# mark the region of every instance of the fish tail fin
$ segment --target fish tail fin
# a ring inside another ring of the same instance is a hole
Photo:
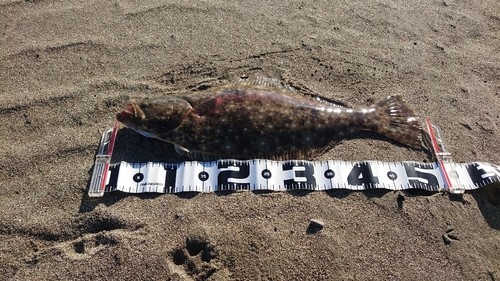
[[[391,139],[414,148],[421,148],[422,129],[419,122],[419,118],[415,114],[406,104],[400,95],[393,95],[377,103],[373,106],[375,109],[373,118],[371,119],[370,130],[374,131]]]

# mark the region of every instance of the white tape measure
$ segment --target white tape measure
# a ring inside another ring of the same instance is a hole
[[[296,189],[321,190],[340,189],[363,190],[378,188],[393,190],[414,189],[422,189],[430,191],[447,190],[453,193],[462,193],[466,190],[476,189],[491,183],[500,181],[500,167],[492,164],[476,162],[464,164],[452,162],[450,154],[446,151],[438,128],[427,119],[427,126],[438,161],[434,163],[365,161],[361,162],[329,161],[304,161],[300,160],[284,161],[275,161],[259,159],[249,160],[222,160],[210,162],[191,161],[180,163],[132,163],[122,162],[110,164],[118,123],[112,128],[104,133],[96,160],[89,190],[89,197],[102,197],[104,192],[117,191],[132,193],[154,192],[159,193],[202,192],[212,192],[226,190],[265,190],[280,191]]]

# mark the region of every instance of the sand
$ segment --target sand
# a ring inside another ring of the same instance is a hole
[[[86,196],[101,133],[114,124],[115,116],[131,98],[156,97],[179,91],[204,89],[232,82],[242,75],[272,77],[303,86],[326,97],[355,106],[365,106],[399,92],[420,117],[428,117],[441,128],[455,162],[481,161],[500,165],[500,2],[495,0],[473,1],[277,1],[78,1],[0,1],[1,42],[0,103],[0,280],[420,280],[500,280],[500,185],[493,185],[461,195],[443,193],[372,191],[287,192],[257,193],[248,192],[168,195],[111,193],[93,201]],[[402,161],[429,161],[428,153],[399,145],[375,134],[362,133],[343,140],[320,159]],[[144,138],[123,128],[117,141],[118,157],[143,161],[179,161],[171,145]],[[326,224],[319,232],[309,230],[309,219],[319,219]]]

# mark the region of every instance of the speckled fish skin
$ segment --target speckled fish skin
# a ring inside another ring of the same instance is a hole
[[[362,130],[375,132],[414,148],[421,148],[421,130],[418,119],[411,109],[407,107],[399,95],[391,96],[367,108],[357,109],[350,109],[331,104],[279,87],[271,87],[264,85],[242,84],[201,92],[173,95],[137,104],[128,104],[126,110],[117,115],[117,119],[130,128],[146,136],[155,138],[175,144],[177,151],[195,160],[211,160],[224,158],[241,159],[263,158],[280,160],[295,159],[311,159],[324,152],[336,141],[348,135]]]

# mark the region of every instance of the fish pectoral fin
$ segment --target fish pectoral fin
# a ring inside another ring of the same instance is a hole
[[[183,147],[178,145],[174,145],[175,151],[179,154],[192,160],[199,161],[215,161],[222,158],[220,156],[201,152],[191,151]]]
[[[188,152],[189,153],[191,152],[187,149],[183,147],[176,144],[174,144],[174,148],[177,153],[184,156],[187,156]]]
[[[201,103],[195,107],[190,111],[191,116],[201,117],[205,115],[209,115],[216,112],[217,108],[221,105],[222,101],[220,98],[213,98],[206,100]]]

